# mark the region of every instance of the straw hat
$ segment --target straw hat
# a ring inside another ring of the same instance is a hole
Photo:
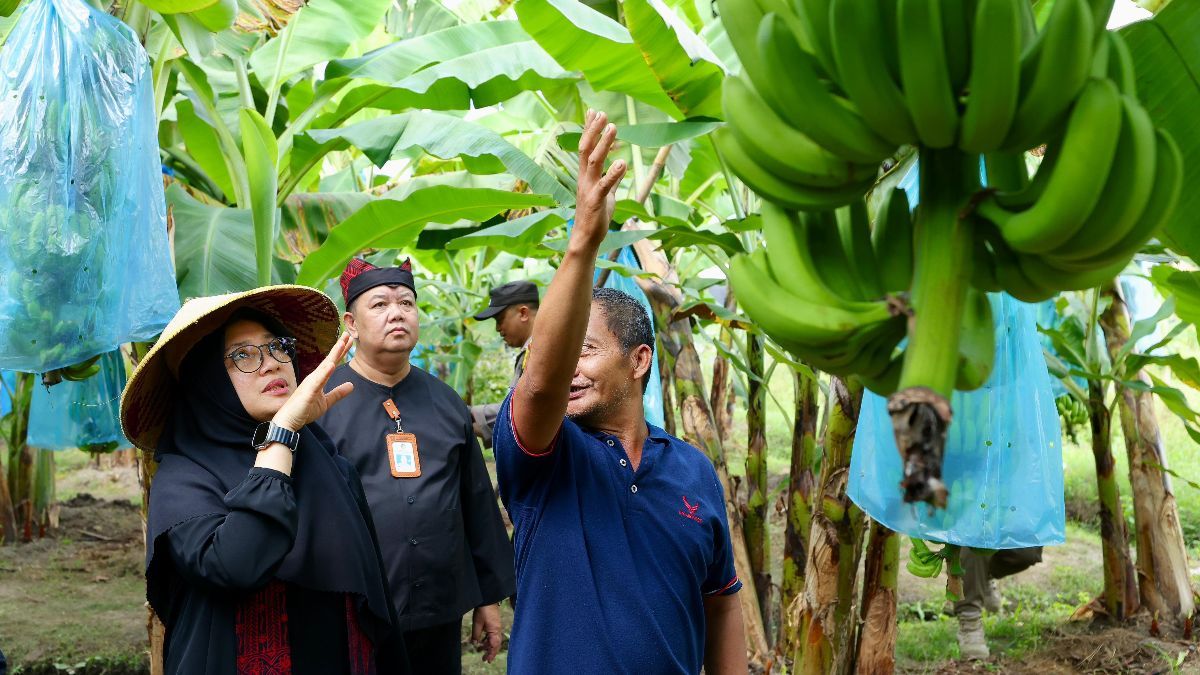
[[[125,435],[136,447],[154,452],[174,405],[180,364],[194,345],[222,325],[239,309],[252,308],[276,319],[295,336],[297,351],[295,362],[300,373],[312,372],[335,344],[339,330],[339,314],[333,301],[324,294],[311,288],[291,285],[277,285],[244,292],[197,298],[187,301],[168,324],[156,344],[141,361],[128,382],[121,400],[120,417]]]

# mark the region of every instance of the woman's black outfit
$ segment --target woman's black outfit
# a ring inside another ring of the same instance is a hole
[[[241,404],[224,365],[220,330],[196,345],[180,367],[178,404],[158,448],[159,467],[152,484],[148,526],[147,597],[166,627],[164,662],[166,673],[232,673],[256,675],[320,673],[367,675],[409,671],[402,639],[398,635],[371,516],[356,473],[317,425],[302,428],[291,477],[270,469],[253,467],[256,455],[249,441],[256,424]]]

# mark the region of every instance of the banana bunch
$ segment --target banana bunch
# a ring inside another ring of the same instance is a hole
[[[883,198],[873,229],[862,199],[836,211],[793,212],[765,202],[762,213],[765,249],[732,260],[729,277],[739,302],[764,332],[783,348],[821,370],[839,376],[858,375],[871,390],[884,395],[895,391],[903,364],[903,344],[907,324],[903,299],[913,281],[913,223],[905,191],[896,188]],[[959,345],[956,387],[967,391],[983,385],[990,375],[996,345],[990,303],[985,293],[970,289]]]
[[[43,374],[42,379],[44,385],[51,386],[63,381],[79,382],[91,378],[101,371],[100,355],[96,355],[82,362],[63,368],[53,370]]]
[[[868,189],[880,161],[894,154],[899,145],[919,145],[932,149],[958,148],[966,152],[1022,151],[1050,140],[1095,68],[1097,52],[1107,52],[1108,42],[1100,37],[1114,0],[1064,0],[1056,2],[1041,32],[1037,30],[1029,0],[796,0],[717,0],[726,30],[742,64],[742,74],[727,79],[722,99],[729,129],[716,136],[718,147],[735,173],[764,198],[789,208],[825,210],[848,204]]]
[[[1156,127],[1132,90],[1133,79],[1127,52],[1119,35],[1108,33],[1109,61],[1118,63],[1116,77],[1091,78],[1068,116],[1062,136],[1050,143],[1040,167],[1029,183],[994,192],[976,205],[973,225],[979,233],[974,256],[976,285],[987,290],[1004,290],[1027,303],[1045,300],[1060,291],[1088,289],[1115,277],[1174,210],[1183,186],[1183,158],[1171,135]]]
[[[945,549],[936,552],[931,550],[925,541],[915,538],[910,538],[911,546],[906,567],[909,572],[915,576],[923,578],[936,578],[941,573],[945,559],[943,554]]]
[[[825,372],[845,376],[856,373],[875,388],[893,387],[903,361],[895,351],[905,335],[905,318],[884,295],[906,289],[911,278],[912,258],[898,255],[880,256],[875,246],[888,243],[877,236],[873,241],[865,204],[861,199],[837,212],[792,212],[764,203],[762,216],[766,248],[732,259],[729,276],[739,303],[762,330],[782,347]],[[890,224],[893,238],[911,241],[911,220],[905,215]]]

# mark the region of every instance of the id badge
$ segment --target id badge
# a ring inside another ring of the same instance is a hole
[[[412,478],[421,476],[420,462],[417,439],[412,433],[396,433],[385,436],[388,454],[390,460],[391,472],[394,478]]]

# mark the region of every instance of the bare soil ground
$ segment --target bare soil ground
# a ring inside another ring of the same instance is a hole
[[[73,671],[82,675],[146,673],[146,612],[144,601],[142,526],[136,502],[139,498],[134,468],[72,467],[59,483],[60,495],[74,495],[61,504],[59,531],[47,539],[15,546],[0,546],[0,646],[23,675]],[[1200,673],[1200,655],[1195,642],[1151,637],[1147,618],[1123,627],[1067,622],[1066,612],[1061,621],[1044,632],[1036,647],[1014,658],[1007,655],[1002,635],[993,644],[994,657],[986,662],[899,660],[899,673],[1025,673],[1044,675],[1072,673]],[[1100,552],[1094,536],[1069,536],[1067,545],[1045,549],[1044,562],[1017,576],[1000,582],[1002,591],[1013,605],[1047,603],[1081,605],[1087,594],[1097,592],[1102,585]],[[902,570],[900,588],[901,619],[919,622],[916,613],[939,614],[944,596],[944,581],[916,579]],[[504,673],[505,652],[493,664],[487,665],[466,641],[471,621],[464,621],[464,673]],[[511,626],[511,609],[505,605],[505,625]],[[93,492],[105,495],[105,500],[90,496]],[[942,638],[954,640],[951,629]]]

